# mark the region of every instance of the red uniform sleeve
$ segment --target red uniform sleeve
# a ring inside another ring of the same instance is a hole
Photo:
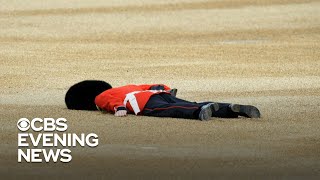
[[[99,107],[107,111],[114,112],[115,112],[116,109],[121,106],[125,107],[125,105],[123,103],[124,100],[121,98],[115,96],[110,93],[111,92],[106,91],[102,93],[95,98],[95,104]]]
[[[164,88],[166,91],[171,89],[171,88],[163,84],[142,84],[144,85],[140,85],[138,86],[144,90],[151,90],[149,89],[153,86],[160,85],[164,86]]]

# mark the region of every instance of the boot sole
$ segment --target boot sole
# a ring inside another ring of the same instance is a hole
[[[202,121],[207,121],[211,119],[212,115],[212,113],[219,110],[219,105],[216,103],[210,103],[208,104],[207,104],[203,106],[202,106],[201,110],[199,114],[199,119]]]
[[[261,116],[260,112],[256,107],[249,105],[243,105],[235,104],[231,104],[231,106],[230,107],[233,112],[240,113],[245,115],[245,117],[252,118],[260,118]]]

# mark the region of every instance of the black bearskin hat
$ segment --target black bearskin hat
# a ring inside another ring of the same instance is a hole
[[[112,86],[106,82],[105,81],[95,80],[85,80],[71,86],[67,92],[65,98],[65,102],[67,106],[68,109],[81,110],[97,110],[95,103],[94,104],[95,97],[104,91],[112,88]]]

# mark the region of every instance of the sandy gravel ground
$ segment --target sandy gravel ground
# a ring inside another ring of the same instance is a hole
[[[0,13],[0,118],[1,124],[0,169],[1,179],[58,179],[62,178],[85,179],[208,179],[216,178],[249,179],[316,179],[320,177],[320,7],[320,2],[316,0],[237,0],[216,1],[168,0],[159,2],[155,0],[90,1],[82,0],[27,1],[21,0],[11,1],[1,0]],[[262,119],[216,119],[206,122],[168,118],[139,117],[131,115],[125,118],[117,118],[112,115],[93,112],[67,110],[64,104],[64,94],[69,86],[84,79],[100,79],[110,82],[114,87],[131,83],[164,83],[179,89],[178,96],[193,101],[207,100],[258,105],[262,113]],[[95,148],[81,148],[77,147],[72,149],[73,159],[71,163],[17,163],[17,120],[23,117],[31,118],[38,117],[65,117],[68,121],[68,132],[81,133],[93,132],[99,135],[99,146]]]

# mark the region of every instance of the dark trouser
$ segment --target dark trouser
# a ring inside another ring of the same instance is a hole
[[[202,103],[191,102],[177,98],[168,94],[162,93],[164,94],[158,94],[151,96],[151,97],[145,106],[141,114],[146,116],[167,117],[180,118],[191,119],[198,119],[200,110],[202,106],[213,102],[200,102]],[[219,107],[219,111],[213,112],[212,116],[214,117],[229,118],[237,118],[238,114],[230,110],[229,105],[231,104],[225,103],[218,103]]]

